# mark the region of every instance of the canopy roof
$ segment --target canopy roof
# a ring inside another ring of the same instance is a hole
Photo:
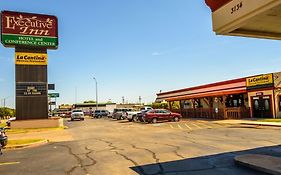
[[[242,0],[205,0],[206,4],[212,9],[213,31],[219,35],[224,35],[239,36],[261,38],[272,39],[276,39],[281,40],[281,0]]]

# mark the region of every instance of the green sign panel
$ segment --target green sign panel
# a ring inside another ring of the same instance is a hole
[[[55,98],[59,97],[59,93],[50,93],[47,95],[51,98]]]
[[[32,46],[49,47],[57,47],[58,45],[58,38],[42,37],[30,36],[12,35],[6,34],[2,34],[2,42],[3,44],[8,46],[17,45],[25,45]]]

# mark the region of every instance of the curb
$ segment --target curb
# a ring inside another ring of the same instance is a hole
[[[281,127],[281,125],[277,124],[272,124],[264,123],[266,124],[260,123],[240,123],[246,125],[251,125],[264,126],[268,126],[277,127]]]
[[[257,171],[262,172],[269,174],[275,175],[279,175],[281,174],[280,165],[280,158],[266,155],[252,154],[245,154],[247,155],[243,155],[237,156],[234,158],[234,160],[237,165],[249,168]]]
[[[49,143],[49,140],[44,139],[44,140],[28,144],[24,144],[12,146],[6,146],[5,149],[14,149],[25,148],[30,147],[43,145]]]

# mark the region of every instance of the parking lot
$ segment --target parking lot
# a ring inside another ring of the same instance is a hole
[[[142,174],[146,175],[159,174],[251,174],[262,174],[255,171],[236,166],[233,161],[233,156],[248,153],[258,153],[280,155],[281,151],[280,145],[281,141],[280,129],[277,127],[263,127],[249,126],[237,124],[224,123],[217,121],[195,120],[183,120],[179,122],[163,122],[155,124],[134,123],[123,120],[115,120],[106,118],[98,119],[94,119],[86,118],[85,121],[71,121],[65,120],[65,124],[68,126],[67,133],[71,135],[73,139],[61,142],[53,142],[42,146],[16,150],[5,150],[4,155],[0,157],[0,172],[7,175],[12,174],[55,174],[116,174],[129,175]]]

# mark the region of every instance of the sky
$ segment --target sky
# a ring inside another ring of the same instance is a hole
[[[159,90],[163,92],[237,78],[266,73],[281,71],[281,48],[280,41],[215,35],[212,29],[211,11],[203,0],[82,0],[78,1],[72,0],[50,0],[46,1],[30,0],[0,0],[0,10],[6,10],[56,15],[59,20],[59,48],[55,50],[48,50],[48,82],[55,84],[56,90],[51,92],[57,92],[61,95],[57,100],[58,104],[67,103],[71,104],[95,99],[95,77],[98,84],[98,102],[105,102],[109,100],[118,103],[122,102],[122,97],[129,103],[138,102],[139,95],[144,103],[150,103],[154,101]],[[14,48],[4,48],[1,44],[0,49],[0,92],[1,106],[5,105],[15,107],[15,73]]]

